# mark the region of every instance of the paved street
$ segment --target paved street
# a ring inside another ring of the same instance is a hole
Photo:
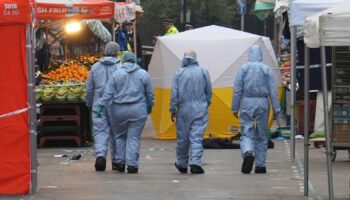
[[[149,121],[143,135],[139,174],[124,174],[112,172],[109,160],[106,172],[95,172],[93,152],[91,147],[81,148],[68,147],[62,148],[44,148],[38,150],[39,168],[39,186],[38,193],[34,196],[21,196],[9,197],[1,196],[0,199],[47,200],[91,200],[95,199],[112,200],[118,199],[129,200],[213,200],[246,199],[262,200],[287,199],[327,199],[327,179],[324,149],[310,149],[310,197],[303,197],[303,180],[301,174],[303,142],[297,141],[297,155],[296,166],[291,165],[289,159],[289,141],[275,141],[275,149],[269,149],[267,165],[268,174],[255,174],[245,175],[240,173],[241,161],[239,149],[225,150],[205,150],[204,159],[206,173],[202,175],[180,175],[174,167],[175,155],[175,141],[163,141],[152,139],[155,133]],[[339,151],[334,167],[334,173],[335,195],[336,199],[350,199],[350,162],[346,151]],[[77,153],[82,154],[82,159],[75,161],[69,160],[69,157],[55,158],[54,155],[65,154],[71,156]]]

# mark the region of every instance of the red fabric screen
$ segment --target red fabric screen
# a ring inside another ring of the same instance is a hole
[[[29,192],[30,182],[30,152],[29,135],[28,112],[24,112],[10,117],[0,118],[0,194],[25,194]],[[2,115],[28,107],[27,86],[27,72],[26,55],[25,42],[26,34],[25,24],[20,25],[14,25],[0,26],[0,108],[0,115]]]
[[[13,24],[24,23],[28,23],[31,21],[31,17],[29,0],[0,0],[0,24]]]

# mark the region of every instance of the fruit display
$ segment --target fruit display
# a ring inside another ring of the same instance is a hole
[[[52,81],[44,84],[42,84],[36,87],[36,99],[37,101],[46,102],[50,102],[54,101],[59,102],[69,102],[85,101],[86,94],[85,93],[85,82],[69,81],[63,81],[58,82]]]
[[[80,56],[76,58],[76,61],[83,65],[89,69],[90,69],[92,65],[96,63],[99,59],[99,57],[97,56],[86,55],[84,56]]]
[[[291,76],[290,60],[289,60],[282,62],[280,65],[281,70],[282,74],[282,77],[281,77],[283,85],[287,85],[290,84]]]
[[[59,80],[73,80],[84,81],[87,79],[89,72],[89,70],[85,67],[79,64],[71,63],[70,62],[68,66],[62,65],[58,68],[54,70],[53,70],[46,74],[42,74],[42,78],[50,80],[58,81]]]

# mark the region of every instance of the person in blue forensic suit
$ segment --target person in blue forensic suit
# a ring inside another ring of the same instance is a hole
[[[261,47],[257,45],[253,45],[249,51],[249,62],[242,66],[239,70],[235,80],[232,104],[232,112],[236,118],[240,118],[241,130],[240,147],[243,160],[241,171],[242,173],[249,174],[252,170],[255,158],[255,173],[266,173],[266,168],[265,164],[267,153],[267,147],[268,141],[266,133],[271,102],[273,109],[273,119],[276,119],[281,110],[278,98],[277,87],[272,72],[271,68],[263,63],[263,56]]]
[[[148,73],[136,64],[136,56],[131,52],[126,52],[122,58],[122,66],[113,75],[107,85],[103,96],[99,102],[99,106],[98,115],[102,115],[102,109],[112,101],[112,107],[113,123],[116,127],[115,133],[117,146],[117,150],[116,154],[117,160],[117,170],[121,172],[125,171],[126,164],[128,173],[138,173],[140,148],[141,143],[140,138],[142,132],[147,118],[147,114],[150,114],[154,103],[154,97],[152,81]]]
[[[115,170],[116,166],[115,149],[116,147],[111,124],[111,109],[107,109],[111,106],[110,105],[106,106],[103,117],[98,118],[94,112],[96,112],[98,100],[101,98],[104,92],[106,84],[118,67],[120,65],[117,56],[119,52],[119,45],[115,42],[109,42],[105,47],[105,56],[101,58],[98,62],[93,65],[90,71],[89,76],[86,83],[86,105],[93,110],[92,117],[93,127],[92,127],[94,142],[94,147],[96,159],[95,166],[96,171],[104,171],[106,167],[106,158],[108,146],[108,140],[110,140],[110,150],[112,162],[112,169]]]
[[[212,89],[210,78],[208,71],[201,67],[199,65],[196,59],[196,53],[193,51],[189,51],[184,54],[182,61],[182,67],[176,71],[172,82],[170,107],[171,119],[174,123],[176,117],[176,133],[177,137],[176,156],[175,166],[180,173],[187,173],[188,165],[190,166],[190,170],[192,174],[203,174],[204,172],[202,165],[203,144],[202,144],[204,133],[208,123],[208,109],[211,103]]]

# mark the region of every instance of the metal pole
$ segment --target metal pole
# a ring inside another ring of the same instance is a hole
[[[334,199],[333,186],[332,165],[331,156],[331,140],[329,128],[328,107],[328,92],[327,83],[326,62],[326,58],[325,47],[321,45],[321,55],[322,75],[322,84],[324,111],[324,125],[326,137],[326,151],[327,165],[328,185],[329,200],[333,200]]]
[[[208,26],[209,24],[209,0],[206,0],[206,20]]]
[[[296,91],[295,87],[296,83],[296,26],[291,26],[291,73],[291,103],[290,107],[291,111],[291,120],[290,124],[291,128],[291,137],[290,135],[291,141],[291,162],[294,166],[295,156],[295,101]]]
[[[279,33],[278,28],[278,17],[275,16],[274,19],[274,34],[273,36],[274,40],[273,38],[274,43],[273,45],[274,51],[278,58],[279,58],[280,55],[278,53],[278,44],[279,38],[278,31]]]
[[[37,187],[37,142],[36,119],[36,110],[35,87],[35,71],[33,63],[32,46],[32,29],[31,24],[27,24],[26,27],[26,55],[27,59],[28,79],[28,98],[30,107],[29,112],[29,122],[30,144],[30,148],[31,154],[30,152],[31,162],[31,192],[32,194],[36,193]]]
[[[183,24],[186,24],[186,20],[187,16],[186,17],[187,13],[187,0],[183,0]]]
[[[308,192],[309,168],[309,152],[308,148],[309,138],[309,124],[310,118],[309,97],[309,49],[305,44],[304,51],[304,62],[305,60],[304,69],[304,196],[308,196]]]
[[[114,18],[111,19],[112,29],[112,41],[115,42],[116,41],[115,34],[115,30],[116,22]]]
[[[244,31],[244,14],[241,14],[241,31]]]
[[[134,42],[133,43],[134,49],[133,47],[134,51],[134,52],[137,58],[138,58],[137,51],[137,40],[136,25],[136,17],[133,23],[133,36]]]

